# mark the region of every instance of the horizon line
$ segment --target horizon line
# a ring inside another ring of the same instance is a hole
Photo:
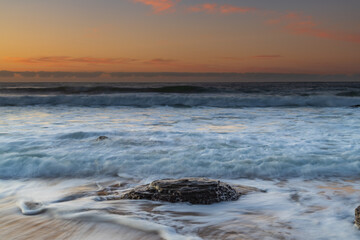
[[[96,71],[92,72],[76,71],[72,72],[66,71],[16,71],[0,70],[0,82],[58,82],[62,81],[67,82],[82,82],[86,81],[93,82],[162,82],[197,82],[227,82],[311,82],[356,82],[360,81],[360,73],[350,74],[343,74],[341,73],[334,74],[302,73],[290,73],[258,72],[247,72],[243,73],[239,72],[110,72]]]

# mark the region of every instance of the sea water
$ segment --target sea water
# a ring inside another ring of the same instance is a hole
[[[360,109],[354,106],[360,104],[360,83],[352,83],[170,83],[1,83],[0,91],[0,227],[9,230],[3,234],[3,238],[29,239],[34,232],[49,233],[40,226],[47,221],[60,221],[52,224],[65,228],[70,222],[75,226],[68,230],[69,234],[55,235],[60,239],[101,239],[108,237],[115,239],[350,239],[360,239],[360,233],[353,225],[353,211],[360,203]],[[206,206],[145,201],[119,201],[99,202],[90,197],[59,203],[55,201],[69,193],[96,190],[112,182],[124,182],[129,187],[163,178],[178,178],[183,177],[203,177],[219,179],[231,183],[253,186],[267,191],[242,196],[239,201],[215,204]],[[40,223],[25,231],[17,231],[26,225],[16,204],[27,199],[43,202],[50,210],[41,217],[47,220],[36,218]],[[94,232],[85,231],[84,222],[97,224]],[[95,141],[100,136],[108,136],[105,141]]]

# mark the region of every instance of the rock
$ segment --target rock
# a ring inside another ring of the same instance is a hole
[[[179,202],[186,202],[194,204],[210,204],[225,201],[231,201],[238,200],[240,196],[251,191],[259,191],[259,189],[243,186],[230,186],[229,184],[215,180],[203,178],[184,178],[175,180],[173,179],[156,180],[149,184],[136,187],[125,191],[117,195],[112,192],[111,196],[100,197],[98,200],[108,200],[131,199],[143,199],[156,201]],[[107,191],[99,191],[98,196],[104,196]]]
[[[353,108],[360,108],[360,104],[356,105],[350,106]]]
[[[20,209],[22,213],[22,214],[27,215],[36,215],[44,212],[45,210],[46,212],[46,208],[44,204],[40,202],[26,201],[20,201],[18,204],[18,206]]]
[[[108,139],[110,139],[106,136],[100,136],[95,140],[98,141],[102,141]]]
[[[358,206],[355,210],[355,224],[359,229],[360,227],[360,206]]]

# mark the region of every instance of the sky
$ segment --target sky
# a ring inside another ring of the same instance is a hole
[[[127,72],[250,73],[337,74],[351,75],[360,73],[360,0],[318,0],[314,1],[284,0],[30,0],[0,0],[0,27],[1,31],[0,48],[0,78],[5,76],[38,77],[40,72],[62,72],[95,72],[102,73]]]

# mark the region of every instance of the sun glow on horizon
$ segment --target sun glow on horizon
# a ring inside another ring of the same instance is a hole
[[[322,9],[316,3],[291,3],[284,1],[272,5],[262,0],[256,3],[249,1],[239,2],[230,0],[208,1],[199,0],[195,4],[185,0],[134,0],[115,2],[111,1],[81,0],[75,3],[68,1],[54,1],[45,3],[40,0],[34,0],[31,4],[17,1],[6,1],[1,3],[0,7],[6,10],[0,17],[0,23],[5,37],[0,39],[0,69],[12,71],[119,72],[245,72],[339,74],[355,74],[359,72],[360,58],[360,33],[355,23],[360,21],[356,9],[360,10],[360,2],[349,0],[351,4],[340,5],[329,3]]]

